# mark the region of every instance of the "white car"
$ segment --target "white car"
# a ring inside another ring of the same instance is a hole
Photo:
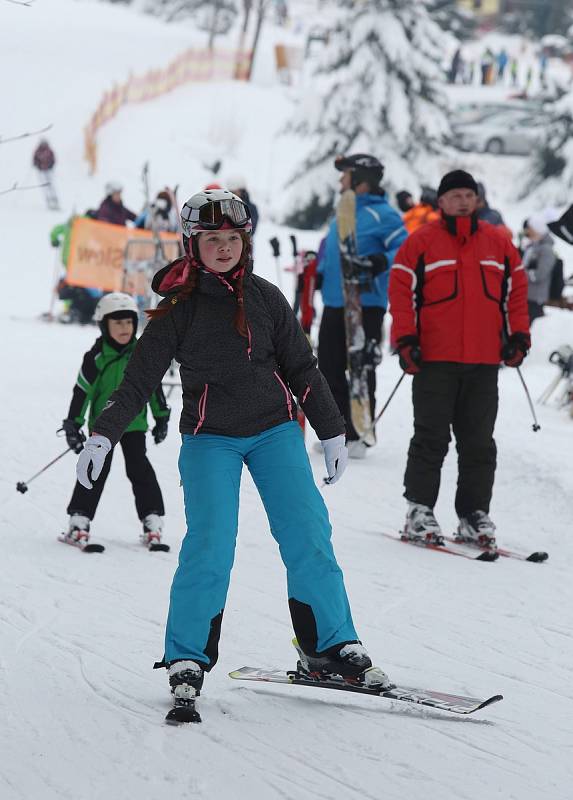
[[[473,123],[453,124],[454,140],[455,146],[464,151],[482,152],[497,155],[509,154],[522,155],[528,155],[539,146],[543,138],[543,132],[539,126],[540,120],[539,116],[526,115],[521,112],[512,110],[494,114]]]

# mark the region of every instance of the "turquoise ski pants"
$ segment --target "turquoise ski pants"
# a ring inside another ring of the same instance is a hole
[[[165,643],[165,663],[186,659],[200,662],[207,670],[216,664],[221,623],[233,564],[238,523],[240,481],[243,463],[247,465],[261,497],[286,570],[289,605],[295,633],[304,651],[310,655],[323,652],[334,646],[357,639],[341,571],[336,561],[331,542],[331,528],[326,507],[315,483],[299,426],[295,421],[279,425],[252,437],[233,437],[205,434],[183,436],[179,465],[184,493],[187,528],[172,585]]]

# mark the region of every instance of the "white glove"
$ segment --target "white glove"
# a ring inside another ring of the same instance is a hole
[[[345,443],[345,435],[342,434],[335,437],[321,441],[324,453],[326,467],[328,476],[325,480],[325,483],[332,484],[338,481],[342,475],[347,465],[348,459],[348,450]]]
[[[95,483],[102,470],[106,456],[112,448],[111,442],[107,437],[96,434],[92,434],[86,442],[77,462],[76,470],[77,478],[80,484],[88,489],[94,488],[88,477],[88,470],[91,465],[92,469],[91,478]]]

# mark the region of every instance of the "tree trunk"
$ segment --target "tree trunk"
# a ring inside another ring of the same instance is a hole
[[[266,0],[259,0],[258,7],[258,11],[257,22],[253,44],[251,58],[248,71],[247,80],[251,81],[253,65],[256,55],[257,48],[261,30],[267,5]]]

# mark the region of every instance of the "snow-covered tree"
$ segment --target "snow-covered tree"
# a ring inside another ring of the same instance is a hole
[[[468,40],[474,37],[477,25],[477,20],[473,12],[460,6],[457,0],[425,0],[425,4],[429,13],[432,18],[442,29],[451,33],[459,40]]]
[[[439,158],[450,135],[446,98],[441,89],[446,77],[443,66],[456,43],[429,17],[424,0],[355,0],[347,0],[341,4],[343,13],[329,34],[328,43],[314,67],[310,89],[306,90],[289,131],[308,140],[309,150],[289,183],[288,223],[304,227],[320,227],[332,209],[337,181],[332,162],[336,155],[363,152],[375,154],[386,166],[384,185],[393,190],[407,188],[414,193],[421,183],[436,184],[440,174]]]
[[[570,204],[573,193],[573,90],[549,105],[544,116],[544,124],[540,128],[539,138],[542,143],[538,151],[532,156],[522,188],[521,196],[536,200],[537,205],[554,206]]]

